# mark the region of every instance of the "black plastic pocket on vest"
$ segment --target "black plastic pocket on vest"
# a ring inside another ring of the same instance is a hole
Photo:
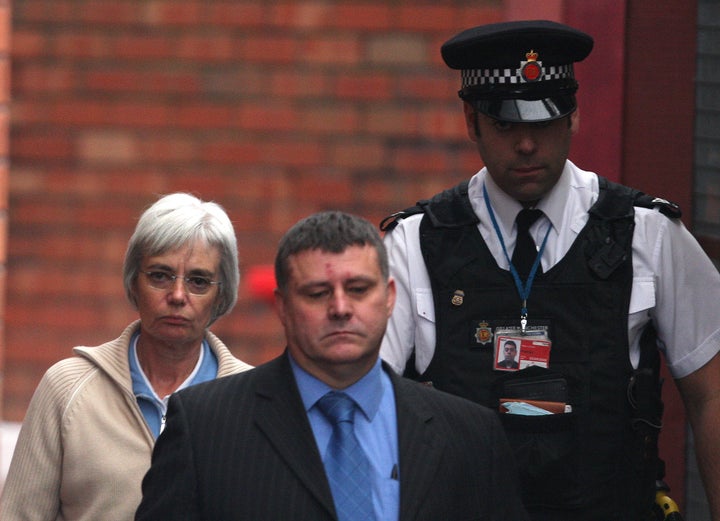
[[[580,507],[582,503],[578,467],[580,463],[576,440],[577,416],[571,413],[536,416],[527,416],[504,414],[499,415],[518,465],[524,502],[527,508],[531,510],[535,507],[563,510],[571,510]]]

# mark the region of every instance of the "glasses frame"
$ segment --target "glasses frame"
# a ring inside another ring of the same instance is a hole
[[[161,291],[167,291],[173,288],[178,278],[183,279],[183,286],[187,293],[197,296],[204,296],[208,294],[214,285],[220,286],[223,282],[213,280],[201,275],[193,275],[180,277],[179,275],[160,269],[149,270],[148,271],[140,270],[140,273],[144,274],[147,278],[148,285],[153,289]],[[199,278],[206,279],[210,286],[203,292],[194,291],[190,289],[190,279]],[[153,275],[158,273],[167,276],[169,279],[165,288],[162,286],[166,284],[161,282],[161,286],[155,285],[158,283],[152,279]]]

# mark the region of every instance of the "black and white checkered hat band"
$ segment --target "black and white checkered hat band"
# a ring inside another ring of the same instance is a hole
[[[472,87],[480,85],[497,84],[511,84],[534,83],[534,82],[529,82],[521,75],[521,68],[513,69],[508,68],[504,69],[463,69],[461,72],[462,88]],[[535,82],[574,78],[572,64],[567,64],[563,65],[542,67],[542,76]]]

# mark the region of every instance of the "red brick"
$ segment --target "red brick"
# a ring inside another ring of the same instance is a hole
[[[299,57],[302,61],[312,63],[330,64],[353,65],[358,63],[361,58],[361,48],[359,40],[353,37],[347,36],[337,37],[321,37],[313,38],[301,44],[301,50]]]
[[[9,151],[9,137],[8,133],[10,116],[7,105],[0,104],[0,158],[7,158]],[[7,181],[6,173],[7,174],[5,166],[7,163],[0,159],[0,183],[0,187],[4,186]],[[0,194],[4,194],[6,190],[0,188]],[[0,198],[0,207],[1,209],[4,199]]]
[[[234,99],[241,96],[248,97],[267,95],[273,78],[273,71],[263,68],[254,68],[246,67],[232,68],[223,66],[206,71],[201,75],[202,89],[202,95],[215,97],[220,96]]]
[[[379,176],[368,176],[363,177],[358,186],[357,192],[357,196],[365,200],[371,200],[376,204],[384,208],[387,215],[408,206],[415,201],[407,194],[402,184],[396,180],[389,181],[389,175]]]
[[[366,126],[365,130],[372,134],[377,134],[387,136],[418,136],[422,131],[419,122],[418,114],[414,111],[409,111],[405,110],[400,106],[396,104],[391,106],[385,105],[376,107],[367,117]]]
[[[149,136],[144,136],[138,141],[137,145],[142,160],[152,164],[163,163],[168,163],[172,164],[176,163],[187,164],[196,161],[198,157],[199,148],[195,140],[189,136],[175,135],[177,134],[160,136],[154,134]]]
[[[167,106],[167,122],[161,124],[173,127],[188,128],[193,129],[226,128],[236,126],[238,122],[239,115],[236,108],[201,101],[199,102],[194,101],[181,104],[177,107]],[[165,106],[161,110],[166,111]],[[142,111],[138,114],[142,117]],[[160,111],[161,107],[155,108]]]
[[[200,159],[212,167],[217,164],[222,165],[232,164],[239,165],[254,164],[262,161],[262,153],[259,146],[253,143],[235,141],[219,140],[201,146]]]
[[[51,158],[55,159],[72,157],[73,147],[71,140],[66,136],[52,135],[42,135],[26,133],[22,135],[13,136],[12,150],[13,156],[19,159],[30,160],[41,158]]]
[[[133,92],[148,93],[152,92],[168,94],[179,93],[186,94],[197,94],[201,88],[199,79],[196,74],[181,72],[172,73],[164,71],[142,71],[123,69],[109,70],[105,68],[101,71],[91,70],[84,75],[83,87],[97,92]]]
[[[39,117],[44,118],[46,122],[59,125],[61,129],[70,126],[103,125],[134,125],[139,127],[168,126],[172,111],[169,107],[159,106],[146,103],[130,102],[118,103],[111,101],[89,100],[76,99],[78,100],[55,101],[49,102],[44,106],[39,103],[33,106],[29,105],[24,106],[23,110],[27,109],[25,115],[34,119]],[[32,110],[39,107],[38,111]]]
[[[460,7],[457,12],[456,25],[461,28],[469,27],[491,23],[495,23],[504,21],[506,8],[500,3],[499,5],[486,7],[470,5]],[[544,7],[544,3],[533,2],[542,10]],[[551,0],[554,4],[557,0]]]
[[[390,35],[384,34],[370,38],[367,48],[367,58],[371,63],[381,65],[408,66],[418,66],[424,64],[427,56],[427,43],[425,38],[419,35],[411,33],[394,33]]]
[[[40,93],[45,92],[52,93],[56,95],[70,91],[76,87],[76,82],[78,78],[77,72],[66,66],[57,66],[50,68],[42,65],[38,66],[34,65],[26,65],[13,68],[12,81],[14,89],[23,92],[33,92]]]
[[[330,152],[330,164],[339,168],[358,169],[362,170],[382,168],[386,160],[384,147],[378,140],[366,141],[359,141],[355,139],[345,142],[341,142],[334,146]]]
[[[226,26],[247,28],[260,26],[264,23],[267,7],[264,2],[245,2],[232,0],[224,2],[203,2],[203,18],[209,25],[216,26]]]
[[[236,41],[234,38],[228,35],[206,35],[191,35],[180,38],[173,46],[174,50],[172,56],[176,56],[182,59],[204,62],[226,61],[235,58],[237,54]]]
[[[467,139],[467,131],[460,103],[454,108],[446,110],[442,108],[436,110],[432,108],[418,111],[418,119],[424,135],[436,140],[458,141]]]
[[[394,85],[393,78],[386,75],[376,73],[372,75],[343,75],[337,80],[335,89],[334,96],[339,99],[382,100],[390,99]]]
[[[30,229],[34,226],[47,226],[50,232],[65,234],[74,227],[81,226],[86,230],[105,230],[109,232],[113,227],[125,228],[134,226],[141,207],[135,206],[129,207],[121,204],[109,205],[99,197],[82,198],[69,196],[66,191],[65,196],[58,194],[51,197],[43,198],[39,195],[34,198],[13,200],[10,209],[12,220],[21,223],[23,229]],[[73,190],[77,187],[70,185],[68,189]]]
[[[457,9],[451,5],[415,5],[400,6],[398,9],[398,24],[399,28],[415,32],[436,31],[454,31],[458,26],[456,19]]]
[[[8,250],[7,243],[8,240],[7,231],[9,225],[8,220],[8,215],[7,210],[3,210],[0,213],[0,230],[4,230],[0,235],[0,261],[1,265],[0,270],[0,303],[1,301],[0,312],[4,318],[5,314],[5,309],[4,309],[7,293],[6,291],[7,275],[6,267]]]
[[[9,178],[9,164],[6,160],[0,163],[0,212],[6,213],[8,209]],[[7,233],[7,222],[5,222],[5,233]],[[2,217],[7,218],[7,214]]]
[[[97,0],[83,2],[82,8],[75,14],[83,23],[95,25],[102,24],[108,24],[117,25],[122,23],[127,24],[139,21],[139,11],[137,2],[119,1],[115,0],[111,1]]]
[[[155,193],[161,192],[165,183],[156,172],[134,168],[132,176],[128,175],[128,168],[124,166],[105,165],[101,167],[95,166],[52,167],[41,170],[37,167],[13,168],[13,175],[10,179],[12,194],[50,194],[62,197],[68,193],[68,188],[72,187],[73,195],[81,195],[94,199],[101,199],[111,194],[115,200],[128,195],[150,201]],[[136,215],[128,213],[128,225]],[[45,201],[35,199],[38,204],[50,204]]]
[[[332,3],[309,2],[284,2],[277,4],[268,6],[269,18],[270,23],[274,26],[284,28],[294,28],[305,29],[320,28],[328,26],[331,20],[335,18],[334,7]]]
[[[344,178],[333,171],[319,174],[305,174],[299,173],[293,177],[292,181],[293,191],[293,199],[300,202],[314,203],[321,204],[330,201],[334,207],[346,207],[353,201],[353,188],[348,179]]]
[[[243,104],[239,109],[235,123],[240,127],[244,129],[267,131],[286,131],[297,127],[298,116],[292,106],[278,103],[269,104],[265,102],[260,103],[252,103]]]
[[[395,151],[391,160],[392,166],[399,172],[406,172],[413,176],[435,172],[440,172],[447,171],[449,166],[447,159],[447,151],[443,149],[427,147],[410,147],[406,148],[400,148]]]
[[[94,42],[95,56],[127,60],[136,60],[145,61],[159,59],[167,59],[177,56],[177,39],[166,35],[149,34],[139,35],[122,32],[116,35],[112,34],[108,37],[90,34],[89,41]]]
[[[11,8],[9,4],[0,4],[0,54],[9,54],[11,43],[10,39],[11,35]]]
[[[297,123],[296,127],[312,133],[337,135],[342,134],[347,135],[356,133],[359,127],[361,116],[357,108],[351,104],[345,103],[341,105],[335,104],[324,104],[320,106],[313,106],[309,107],[301,114]]]
[[[237,43],[235,58],[242,60],[258,61],[270,64],[288,64],[301,57],[301,55],[298,51],[298,42],[292,38],[285,36],[280,37],[266,36],[261,34],[256,37],[246,39]]]
[[[102,266],[103,270],[99,273],[81,272],[59,267],[63,264],[54,264],[39,266],[35,268],[11,265],[12,279],[8,287],[8,291],[15,294],[23,294],[25,299],[35,297],[44,300],[46,304],[36,303],[39,309],[55,307],[54,301],[55,297],[62,298],[71,295],[75,298],[89,297],[94,298],[103,293],[114,296],[118,293],[118,289],[122,287],[122,282],[118,271],[110,272],[107,268],[111,267],[117,270],[118,266]],[[48,247],[43,248],[45,252],[53,255],[68,246],[64,246],[59,250],[52,250]],[[60,256],[55,262],[62,262],[64,258]],[[25,319],[21,317],[15,317],[17,321]]]
[[[201,20],[203,12],[207,3],[194,2],[190,1],[157,1],[150,2],[144,12],[144,18],[146,22],[156,25],[171,26],[177,25],[188,26],[196,25]]]
[[[296,140],[273,140],[262,144],[261,149],[261,155],[268,164],[295,167],[319,167],[324,164],[325,154],[323,147],[314,140],[306,140],[301,138]]]
[[[331,96],[331,83],[330,79],[327,75],[315,72],[305,71],[307,72],[278,70],[272,72],[263,88],[275,97],[282,98],[322,98]]]
[[[395,79],[395,87],[400,97],[408,99],[418,100],[425,104],[429,103],[438,102],[446,103],[449,99],[453,99],[457,94],[460,85],[459,74],[456,79],[454,74],[438,74],[436,75],[425,75],[421,76],[417,75],[403,76]],[[460,99],[457,98],[458,114],[461,106]]]
[[[128,219],[127,225],[117,231],[106,229],[100,235],[86,231],[72,234],[61,234],[53,229],[38,229],[38,226],[28,225],[22,225],[18,228],[26,233],[22,236],[13,236],[12,242],[13,256],[19,258],[29,258],[36,256],[49,257],[42,262],[60,263],[64,266],[68,266],[78,259],[93,258],[98,262],[103,263],[105,269],[111,266],[119,270],[127,243],[132,232],[131,221]],[[36,284],[33,292],[43,293],[46,289]],[[15,211],[11,210],[11,217],[15,217]],[[19,269],[24,269],[24,265],[20,264]],[[98,248],[98,243],[102,244],[103,248]]]
[[[47,37],[35,30],[27,29],[19,29],[15,28],[12,34],[12,51],[14,58],[29,57],[34,57],[41,56],[46,49],[47,41]]]
[[[55,58],[71,59],[74,58],[91,58],[108,56],[113,51],[112,47],[113,43],[104,34],[90,33],[82,33],[68,32],[57,35],[49,42],[47,51],[49,55]],[[149,54],[151,42],[147,42],[148,52],[144,52],[143,55]],[[122,42],[118,44],[124,47],[131,47],[129,42],[124,46]]]
[[[347,4],[337,4],[335,11],[335,17],[333,21],[334,25],[339,28],[361,30],[373,32],[392,29],[395,21],[395,9],[383,3],[374,4],[369,3]]]
[[[72,0],[54,0],[50,2],[12,2],[13,15],[17,23],[27,22],[44,23],[59,23],[72,21],[76,21],[77,11],[77,2]]]

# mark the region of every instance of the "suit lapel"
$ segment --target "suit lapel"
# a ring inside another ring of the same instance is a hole
[[[398,423],[400,470],[400,521],[409,521],[417,517],[417,512],[428,492],[440,463],[445,444],[441,436],[437,435],[432,423],[433,413],[424,406],[424,402],[416,393],[415,384],[404,380],[390,372],[395,392]]]
[[[324,467],[316,445],[315,439],[294,379],[286,354],[265,365],[267,374],[259,381],[256,391],[257,405],[254,421],[281,457],[309,490],[321,502],[332,516],[334,511],[333,499],[325,475]]]
[[[334,510],[333,500],[319,453],[286,354],[265,365],[265,373],[259,382],[256,391],[257,405],[254,420],[260,430],[298,478],[333,516]],[[409,521],[416,518],[424,498],[428,492],[440,463],[445,444],[444,440],[436,433],[432,423],[433,413],[425,407],[424,402],[416,392],[416,384],[405,380],[389,371],[395,392],[397,414],[400,469],[400,521]]]

